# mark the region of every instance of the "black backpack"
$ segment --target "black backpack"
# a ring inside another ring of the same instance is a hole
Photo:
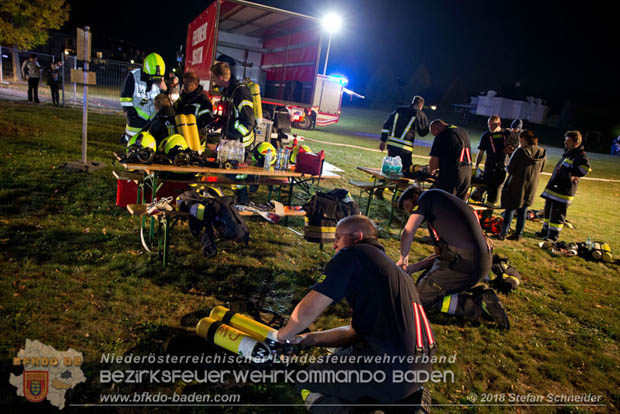
[[[509,259],[495,254],[493,256],[492,269],[491,267],[492,272],[489,276],[491,285],[500,292],[506,294],[515,290],[521,284],[521,275],[515,267],[511,265]]]
[[[348,191],[344,189],[335,189],[326,193],[318,192],[302,207],[306,213],[304,231],[304,236],[307,241],[318,243],[329,243],[335,241],[335,229],[338,221],[343,218],[352,215],[360,214],[360,210]]]
[[[186,191],[177,197],[177,205],[180,211],[190,212],[189,225],[192,236],[201,238],[203,255],[210,258],[216,256],[217,252],[214,230],[225,240],[242,241],[248,246],[250,232],[243,219],[235,208],[233,198],[228,196],[221,196],[210,193],[203,193],[196,191]]]

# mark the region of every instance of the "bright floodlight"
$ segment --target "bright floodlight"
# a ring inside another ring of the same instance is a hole
[[[334,33],[338,31],[342,24],[342,19],[337,14],[333,13],[329,13],[323,18],[322,23],[324,30],[330,33]]]

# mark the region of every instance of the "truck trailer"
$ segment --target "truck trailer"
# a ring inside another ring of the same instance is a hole
[[[215,94],[210,88],[210,67],[216,60],[229,62],[233,75],[239,79],[248,79],[260,86],[264,117],[273,122],[273,131],[281,135],[289,133],[291,126],[308,129],[338,122],[343,92],[364,98],[360,95],[347,89],[343,77],[319,75],[318,70],[321,53],[321,22],[317,18],[241,0],[216,0],[189,24],[187,34],[185,71],[193,71],[199,75],[204,88]]]

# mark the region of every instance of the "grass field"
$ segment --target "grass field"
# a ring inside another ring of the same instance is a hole
[[[118,138],[125,124],[120,116],[89,113],[89,159],[106,162],[107,167],[90,174],[66,173],[62,164],[80,159],[81,111],[0,101],[0,175],[2,183],[0,190],[0,327],[4,333],[0,348],[2,374],[0,405],[8,412],[31,409],[34,405],[15,395],[15,388],[8,383],[9,372],[20,372],[10,364],[27,339],[37,340],[63,351],[70,347],[85,354],[84,372],[88,380],[67,393],[69,404],[98,404],[100,393],[167,392],[240,393],[242,406],[222,406],[214,411],[232,412],[304,412],[303,407],[262,407],[258,404],[299,404],[292,385],[251,383],[169,384],[102,384],[98,381],[100,370],[111,368],[100,362],[102,353],[159,355],[176,344],[194,345],[192,333],[198,319],[215,304],[259,302],[287,315],[318,277],[331,255],[331,247],[321,250],[284,226],[272,225],[258,218],[247,219],[253,237],[248,248],[221,241],[217,258],[207,260],[199,254],[199,243],[182,223],[173,233],[171,264],[164,270],[156,259],[140,249],[137,220],[115,205],[116,183],[110,171],[123,168],[112,164],[112,151],[119,151]],[[589,261],[576,257],[556,257],[538,247],[532,235],[541,225],[528,221],[524,240],[495,242],[495,251],[509,257],[526,282],[512,295],[501,297],[513,323],[510,331],[504,333],[486,325],[477,326],[441,319],[432,321],[441,356],[456,354],[456,363],[440,365],[435,368],[454,371],[455,382],[430,385],[436,412],[618,412],[620,408],[620,298],[619,266]],[[347,184],[348,179],[368,179],[355,166],[380,166],[384,154],[328,144],[339,143],[374,149],[378,147],[376,136],[387,113],[345,107],[340,124],[314,131],[297,131],[308,138],[328,143],[309,142],[313,150],[325,149],[328,160],[344,170],[343,179],[328,186],[349,188],[356,199],[359,194]],[[619,217],[620,182],[583,180],[567,216],[577,228],[564,230],[561,238],[566,241],[603,240],[620,255]],[[488,395],[586,394],[601,395],[600,407],[560,406],[528,407],[488,400]],[[389,203],[374,202],[370,215],[381,228],[382,242],[391,258],[398,258],[398,224],[388,230]],[[593,170],[589,177],[620,180],[619,158],[590,153]],[[347,323],[350,317],[346,304],[331,307],[312,328],[323,329]],[[432,250],[423,231],[418,232],[411,257],[422,257]],[[182,411],[173,407],[152,408],[116,407],[119,412]],[[550,173],[562,150],[547,147],[550,158],[545,171]],[[473,406],[471,394],[483,399],[496,405]],[[303,231],[303,220],[294,219],[289,223],[295,231]],[[415,155],[428,156],[429,146],[417,145]],[[192,412],[213,412],[214,407],[192,407]],[[470,129],[474,148],[481,130]],[[263,188],[256,196],[259,202],[267,198]],[[537,198],[533,208],[542,208],[542,199]],[[80,407],[67,407],[67,411],[85,411]],[[52,407],[46,402],[35,407],[43,409]],[[541,189],[549,177],[541,176]],[[205,345],[205,352],[214,352],[213,348]]]

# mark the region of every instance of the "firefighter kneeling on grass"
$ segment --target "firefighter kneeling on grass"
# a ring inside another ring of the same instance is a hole
[[[287,324],[279,330],[277,338],[281,343],[286,341],[311,346],[341,347],[329,360],[311,365],[308,369],[310,378],[329,378],[330,374],[344,371],[357,372],[364,370],[373,373],[371,382],[344,383],[329,380],[298,384],[302,396],[310,412],[337,413],[350,412],[348,404],[388,404],[411,398],[419,404],[422,394],[427,402],[431,396],[421,388],[424,383],[412,381],[412,375],[406,380],[399,380],[398,372],[416,372],[418,378],[427,379],[432,367],[429,358],[435,352],[435,340],[412,279],[386,255],[383,248],[377,241],[377,231],[373,223],[364,215],[353,215],[340,220],[336,228],[334,247],[336,253],[324,270],[324,279],[317,283],[295,308]],[[343,298],[347,299],[353,314],[350,325],[327,330],[297,335],[310,325],[330,304],[339,302]],[[373,356],[373,364],[363,357]]]
[[[396,263],[410,274],[423,270],[427,271],[417,280],[417,287],[424,309],[428,312],[441,312],[476,321],[483,318],[496,322],[501,328],[509,329],[509,320],[496,294],[490,289],[478,289],[470,290],[489,274],[492,266],[492,250],[471,207],[459,198],[443,190],[433,189],[422,192],[418,186],[412,185],[399,197],[399,207],[411,214],[401,235],[400,260]],[[409,265],[409,250],[414,238],[416,231],[423,221],[426,221],[436,254],[429,257],[415,264]]]

